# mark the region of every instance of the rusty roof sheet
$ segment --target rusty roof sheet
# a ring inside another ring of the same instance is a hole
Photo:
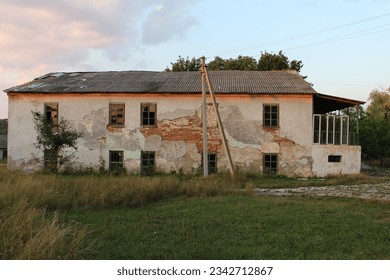
[[[5,92],[10,93],[201,93],[201,72],[166,72],[144,71],[111,71],[109,72],[66,72],[50,73],[35,79],[25,84],[7,89]],[[317,94],[310,84],[303,79],[297,72],[291,71],[208,71],[214,92],[228,94],[238,93],[257,94]]]

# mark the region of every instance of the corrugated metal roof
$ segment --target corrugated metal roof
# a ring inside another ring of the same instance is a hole
[[[110,72],[74,72],[68,73],[62,72],[54,73],[50,73],[22,85],[7,89],[5,92],[10,93],[201,93],[201,72],[165,72],[143,71],[112,71]],[[214,92],[227,94],[232,93],[265,94],[314,94],[318,93],[296,72],[292,71],[208,71]]]

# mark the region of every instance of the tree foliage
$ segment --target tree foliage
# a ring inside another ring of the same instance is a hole
[[[44,114],[37,112],[32,112],[33,116],[34,126],[37,133],[37,141],[34,146],[44,152],[46,158],[50,164],[46,166],[50,171],[56,172],[65,164],[69,163],[74,159],[75,151],[77,151],[77,140],[84,135],[80,132],[78,132],[73,128],[72,128],[69,122],[62,118],[56,126],[49,122]]]
[[[369,99],[370,103],[368,107],[367,108],[367,113],[371,116],[375,118],[381,119],[385,118],[386,119],[390,119],[390,87],[387,89],[382,91],[377,89],[373,90],[370,95]]]
[[[381,166],[386,158],[390,157],[390,88],[384,91],[376,90],[372,91],[369,99],[370,103],[367,108],[366,115],[361,119],[360,126],[360,140],[363,153],[364,153],[373,158],[381,160],[380,161]]]
[[[242,56],[240,55],[236,58],[225,59],[217,56],[214,59],[207,63],[209,70],[236,70],[257,71],[280,70],[293,70],[300,72],[303,66],[302,60],[294,60],[290,61],[286,55],[280,50],[279,53],[275,54],[267,52],[262,53],[258,61],[254,58],[250,56]],[[197,71],[201,68],[200,61],[194,57],[190,59],[188,56],[185,60],[183,57],[179,56],[175,63],[171,63],[171,68],[166,67],[165,71]]]
[[[258,63],[257,66],[257,70],[261,71],[278,70],[294,70],[298,72],[300,72],[300,71],[303,66],[303,65],[302,61],[300,61],[294,60],[290,62],[287,56],[281,51],[280,50],[278,54],[275,54],[266,52],[262,53]]]

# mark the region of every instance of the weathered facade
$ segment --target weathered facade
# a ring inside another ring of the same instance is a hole
[[[32,115],[33,111],[43,112],[55,123],[60,117],[70,121],[75,128],[84,134],[78,144],[77,160],[72,167],[76,168],[111,169],[122,166],[131,172],[146,172],[153,170],[168,172],[197,172],[201,170],[202,158],[202,120],[201,75],[196,72],[158,72],[127,71],[123,72],[55,73],[46,75],[23,85],[6,90],[9,98],[9,122],[8,167],[12,169],[35,170],[43,168],[44,164],[36,159],[44,156],[42,152],[34,148],[33,144],[36,140]],[[339,127],[345,124],[326,119],[326,141],[316,140],[316,135],[325,134],[316,124],[318,117],[330,112],[363,103],[358,101],[318,94],[310,85],[295,72],[283,71],[255,72],[241,71],[210,71],[210,76],[216,96],[219,110],[235,168],[257,172],[277,173],[292,176],[326,176],[332,174],[354,174],[360,172],[360,146],[353,146],[342,138],[349,133],[346,126],[343,133],[337,133]],[[214,109],[210,102],[207,108],[209,166],[212,171],[227,169],[228,163],[223,149]]]

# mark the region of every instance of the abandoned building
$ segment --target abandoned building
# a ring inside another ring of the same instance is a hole
[[[118,71],[114,72],[93,72],[51,73],[35,79],[25,84],[7,89],[9,104],[8,168],[30,171],[43,169],[45,160],[37,161],[36,158],[44,158],[44,153],[36,149],[33,144],[36,140],[32,112],[38,111],[45,114],[54,125],[62,118],[70,122],[77,131],[84,132],[78,143],[77,158],[72,167],[77,168],[107,169],[124,168],[130,172],[141,173],[156,170],[163,172],[200,172],[202,164],[202,97],[201,74],[196,72]],[[360,172],[361,160],[361,148],[354,139],[355,131],[349,131],[349,117],[335,112],[342,109],[358,105],[364,102],[319,93],[295,71],[208,71],[211,80],[234,168],[253,172],[279,174],[290,176],[324,176],[338,174],[355,174]],[[214,107],[208,103],[207,108],[208,163],[211,172],[228,169],[227,157],[223,149]]]

